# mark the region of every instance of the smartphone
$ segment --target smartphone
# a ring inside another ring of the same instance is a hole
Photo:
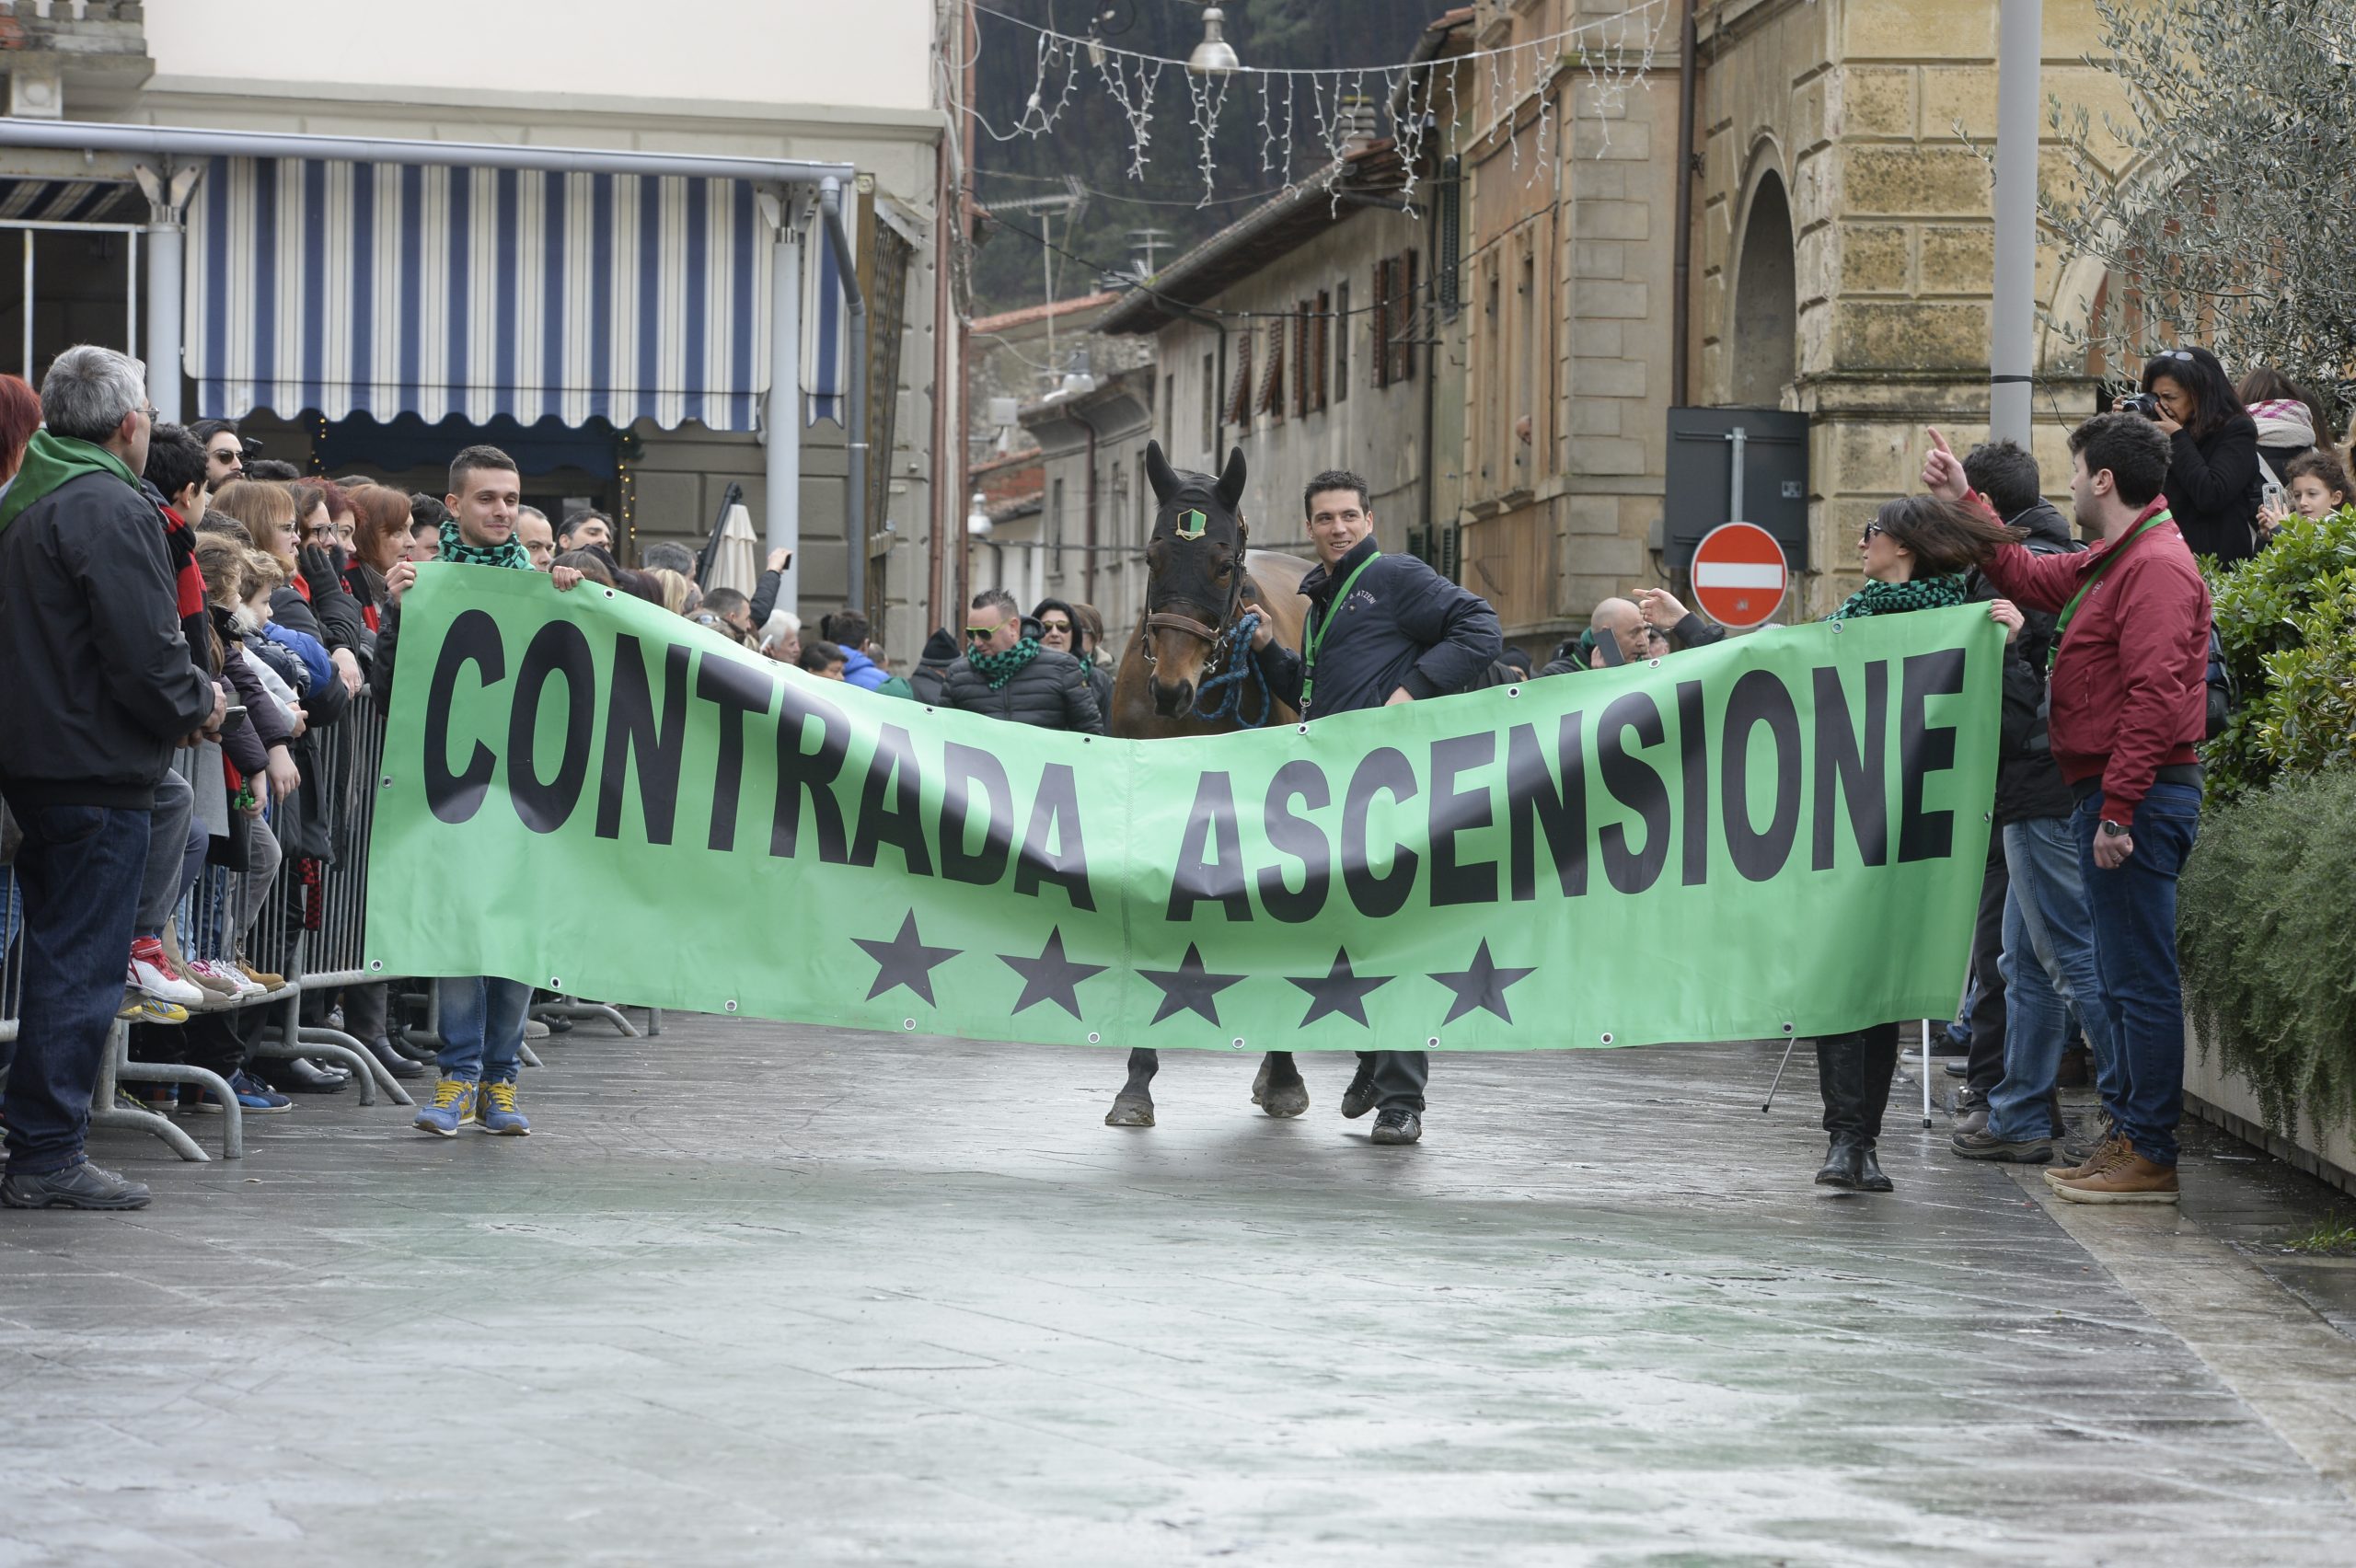
[[[1616,635],[1606,633],[1597,639],[1594,645],[1600,665],[1609,667],[1619,666],[1624,664],[1624,658]]]

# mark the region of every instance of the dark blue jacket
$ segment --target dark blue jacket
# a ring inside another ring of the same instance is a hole
[[[1331,569],[1315,565],[1301,581],[1300,593],[1311,600],[1310,627],[1329,626],[1320,645],[1309,718],[1382,706],[1402,686],[1419,701],[1471,687],[1504,650],[1497,614],[1484,599],[1442,577],[1419,559],[1408,555],[1382,554],[1357,577],[1345,604],[1329,603],[1335,591],[1377,548],[1370,535]],[[1308,670],[1300,654],[1274,641],[1255,655],[1275,696],[1297,709]]]

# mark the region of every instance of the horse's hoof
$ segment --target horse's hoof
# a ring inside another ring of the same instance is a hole
[[[1298,1117],[1305,1113],[1311,1102],[1305,1082],[1297,1082],[1269,1089],[1254,1095],[1254,1101],[1262,1106],[1267,1115],[1278,1118]]]
[[[1122,1127],[1153,1127],[1156,1124],[1153,1104],[1149,1099],[1140,1096],[1124,1093],[1117,1097],[1104,1119],[1105,1125]]]

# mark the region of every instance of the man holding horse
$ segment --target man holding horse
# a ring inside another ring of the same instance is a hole
[[[1304,513],[1319,562],[1300,580],[1299,593],[1311,601],[1300,652],[1286,647],[1273,636],[1273,617],[1255,602],[1244,607],[1261,617],[1253,636],[1254,656],[1272,693],[1311,721],[1336,713],[1429,698],[1468,688],[1497,660],[1504,647],[1498,619],[1489,604],[1411,555],[1386,555],[1376,548],[1368,483],[1355,472],[1328,470],[1304,487]],[[1341,1102],[1344,1115],[1352,1118],[1378,1110],[1372,1142],[1407,1145],[1419,1141],[1429,1060],[1423,1051],[1359,1053],[1359,1066]]]

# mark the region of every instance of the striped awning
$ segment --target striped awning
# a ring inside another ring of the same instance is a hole
[[[148,204],[134,184],[126,181],[0,178],[0,221],[105,224],[144,223],[148,215]]]
[[[249,411],[443,418],[631,421],[649,417],[666,429],[691,419],[717,431],[753,431],[769,382],[768,324],[772,236],[751,185],[740,181],[282,159],[214,158],[190,207],[186,362],[203,417],[237,417]],[[841,398],[840,352],[803,362],[803,385],[813,410]],[[804,341],[831,320],[841,338],[837,293],[805,308]]]

